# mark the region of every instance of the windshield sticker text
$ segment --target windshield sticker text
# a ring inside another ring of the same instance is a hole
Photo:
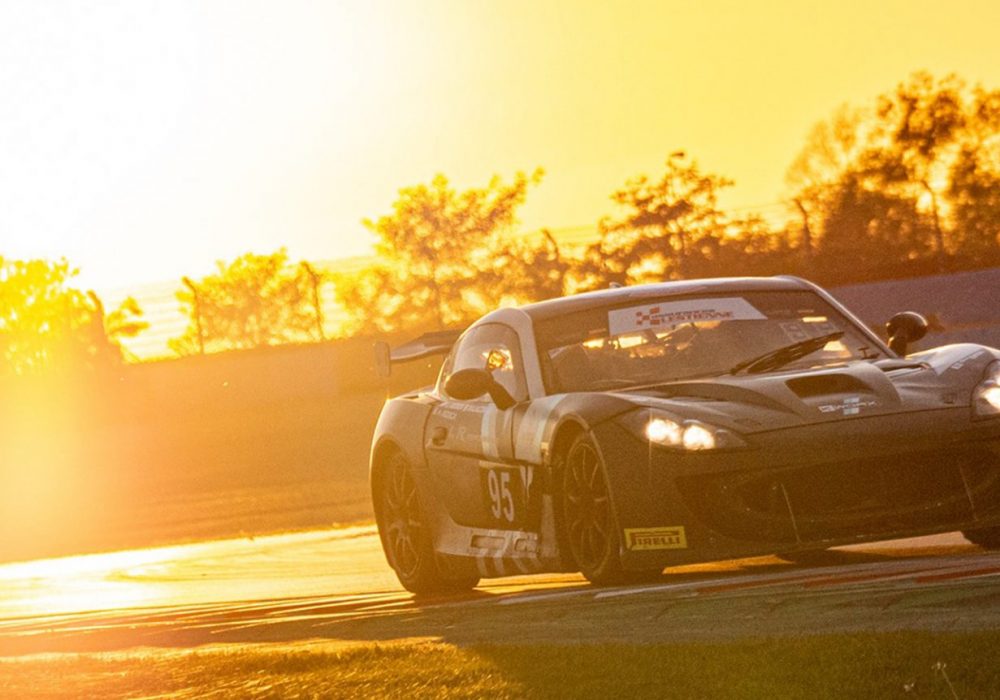
[[[812,338],[830,334],[835,332],[839,329],[833,324],[827,320],[819,321],[804,319],[801,323],[793,321],[779,323],[779,326],[787,338],[792,342],[798,342]]]
[[[666,302],[609,311],[609,334],[613,336],[631,332],[646,330],[666,329],[684,323],[717,321],[752,320],[767,320],[764,315],[744,299],[734,298],[701,299]]]

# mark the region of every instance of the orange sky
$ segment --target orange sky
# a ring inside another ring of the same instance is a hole
[[[423,0],[411,2],[122,2],[93,5],[12,1],[0,8],[0,256],[66,256],[82,269],[81,283],[100,290],[206,273],[214,260],[287,246],[294,257],[324,259],[368,253],[371,240],[359,221],[388,211],[398,189],[444,172],[461,186],[484,185],[490,176],[543,166],[548,174],[521,212],[524,228],[589,226],[610,210],[609,193],[632,174],[657,171],[668,153],[683,148],[706,168],[738,181],[724,203],[730,206],[768,205],[782,198],[784,173],[812,125],[844,101],[861,105],[921,68],[1000,88],[1000,4],[993,2],[732,2],[510,2]]]

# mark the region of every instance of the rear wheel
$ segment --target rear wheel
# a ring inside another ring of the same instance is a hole
[[[986,549],[1000,549],[1000,527],[994,527],[985,529],[971,530],[963,530],[962,533],[965,538],[974,544],[976,544]]]
[[[563,468],[562,499],[562,524],[563,534],[574,564],[587,579],[596,584],[613,584],[625,582],[628,578],[622,567],[620,556],[621,541],[617,529],[601,458],[596,446],[588,436],[580,434],[571,444],[565,456]]]
[[[408,462],[400,452],[394,452],[385,462],[375,486],[376,519],[385,554],[399,581],[406,589],[418,594],[454,592],[473,588],[479,582],[479,577],[458,575],[442,571],[434,554],[431,533],[420,507],[416,485]]]

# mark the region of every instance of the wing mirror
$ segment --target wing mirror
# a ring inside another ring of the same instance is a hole
[[[489,371],[481,369],[470,368],[457,371],[449,376],[445,383],[445,390],[448,395],[458,400],[470,400],[478,398],[484,394],[488,394],[499,409],[504,409],[514,406],[516,402],[506,389],[494,379]]]
[[[892,351],[901,356],[906,356],[908,344],[918,341],[926,335],[929,325],[927,319],[917,312],[909,311],[895,314],[886,324],[886,330],[889,337],[889,345]]]

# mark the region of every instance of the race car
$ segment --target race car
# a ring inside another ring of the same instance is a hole
[[[384,375],[394,363],[446,352],[436,385],[386,401],[374,432],[370,468],[374,510],[385,556],[404,587],[419,594],[469,589],[482,578],[539,572],[578,571],[595,584],[617,584],[659,576],[670,565],[774,553],[792,554],[851,543],[961,530],[970,541],[989,547],[1000,545],[1000,351],[983,345],[955,344],[907,355],[907,345],[925,335],[928,323],[918,314],[904,311],[888,321],[888,344],[821,288],[798,277],[693,280],[609,289],[496,310],[459,332],[432,333],[394,350],[379,345],[377,363]]]

